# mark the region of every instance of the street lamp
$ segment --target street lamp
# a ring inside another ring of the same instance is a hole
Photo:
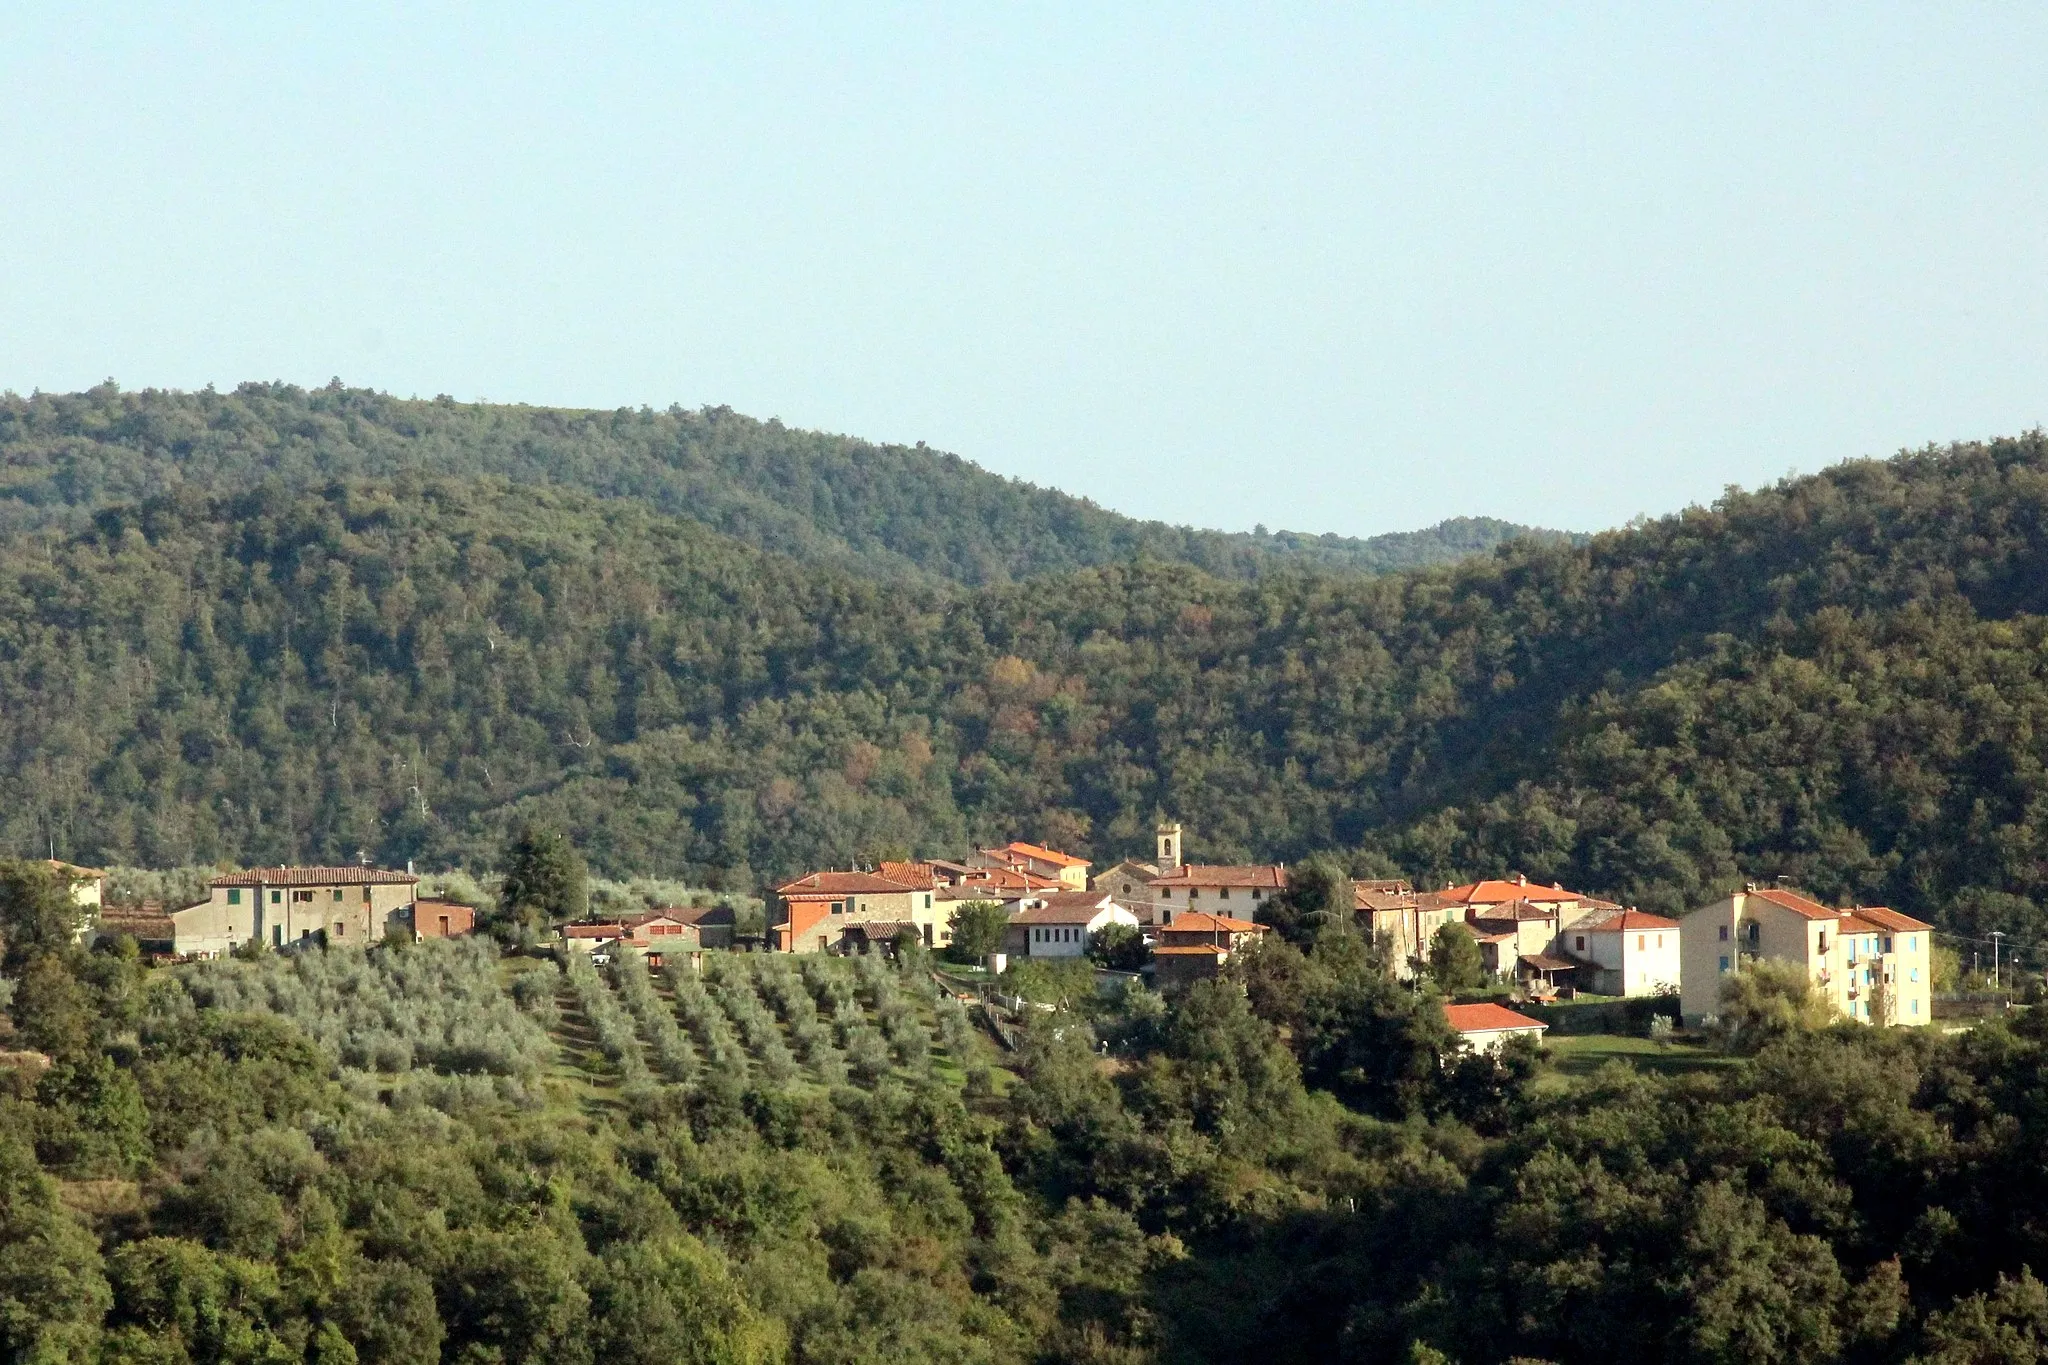
[[[2003,935],[2001,931],[1991,931],[1990,936],[1993,945],[1994,955],[1994,990],[1998,989],[2000,984],[1999,973],[1999,941]]]

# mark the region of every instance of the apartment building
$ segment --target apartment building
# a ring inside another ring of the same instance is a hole
[[[1932,967],[1932,927],[1885,907],[1832,908],[1789,888],[1751,887],[1688,912],[1681,924],[1681,1011],[1688,1025],[1701,1023],[1717,1013],[1722,978],[1750,962],[1769,959],[1803,966],[1816,993],[1845,1017],[1863,1022],[1919,1026],[1931,1023]]]

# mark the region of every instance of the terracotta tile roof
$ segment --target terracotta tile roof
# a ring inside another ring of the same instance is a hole
[[[1932,926],[1911,917],[1884,907],[1858,907],[1852,912],[1856,917],[1877,926],[1882,930],[1890,932],[1920,932],[1931,931]]]
[[[1809,920],[1833,920],[1838,918],[1836,911],[1795,892],[1778,888],[1760,888],[1747,894],[1780,907]]]
[[[1556,919],[1559,913],[1554,903],[1531,901],[1523,899],[1510,902],[1472,904],[1467,909],[1473,922],[1496,922],[1509,923]]]
[[[1149,884],[1155,887],[1241,887],[1280,890],[1286,887],[1286,870],[1282,865],[1198,865],[1188,864],[1162,875]]]
[[[776,894],[788,898],[834,897],[852,894],[883,894],[907,892],[910,888],[893,880],[869,873],[845,871],[826,871],[813,873],[774,888]]]
[[[1049,893],[1032,899],[1032,904],[1012,914],[1009,922],[1013,924],[1058,924],[1063,925],[1084,924],[1115,905],[1108,893],[1088,892]]]
[[[1198,932],[1265,933],[1270,927],[1255,922],[1195,911],[1188,911],[1176,915],[1170,925],[1162,926],[1166,932]]]
[[[916,934],[920,932],[914,923],[907,921],[868,920],[851,923],[846,926],[846,933],[858,933],[871,941],[894,938],[905,932]]]
[[[274,886],[283,887],[354,885],[416,884],[419,878],[413,874],[382,869],[357,866],[335,867],[279,867],[259,868],[212,878],[209,885],[216,887]]]
[[[659,909],[623,917],[620,922],[624,928],[637,929],[658,922],[665,922],[683,924],[688,922],[678,918],[666,909]]]
[[[1448,1022],[1455,1031],[1464,1034],[1512,1029],[1545,1029],[1548,1025],[1493,1003],[1463,1005],[1445,1005],[1444,1010]]]
[[[1553,885],[1546,885],[1523,878],[1483,880],[1449,888],[1435,894],[1447,902],[1468,905],[1492,905],[1520,900],[1559,901],[1580,901],[1586,899],[1578,893]]]
[[[1540,971],[1576,970],[1579,964],[1571,960],[1540,954],[1519,954],[1519,962]]]
[[[1086,867],[1090,865],[1089,860],[1078,858],[1059,851],[1019,841],[1014,841],[999,849],[986,851],[998,855],[1009,854],[1062,867]]]
[[[1658,931],[1677,930],[1682,927],[1679,922],[1642,911],[1630,910],[1604,911],[1575,922],[1570,928],[1570,932],[1622,933],[1653,930]]]
[[[723,925],[736,923],[736,913],[730,905],[713,905],[698,907],[664,907],[661,912],[680,923],[707,926]]]
[[[613,922],[603,923],[574,923],[563,926],[562,933],[565,938],[586,939],[606,939],[620,937],[625,929],[624,924]]]
[[[1061,888],[1062,884],[1057,879],[1010,868],[967,868],[948,890],[954,893],[949,899],[976,899],[976,892],[1008,892],[1013,894]]]
[[[1164,945],[1152,949],[1154,956],[1167,955],[1175,956],[1186,955],[1204,956],[1220,960],[1228,955],[1230,950],[1219,945]]]
[[[936,874],[932,864],[910,861],[895,861],[883,860],[878,865],[878,875],[914,890],[932,890],[936,884]]]
[[[155,912],[130,908],[102,912],[98,918],[97,927],[102,934],[126,934],[139,940],[173,938],[175,933],[175,922],[159,905]]]
[[[1353,911],[1384,911],[1413,908],[1419,903],[1411,885],[1403,880],[1353,880]]]

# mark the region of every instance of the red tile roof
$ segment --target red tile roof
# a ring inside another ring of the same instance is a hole
[[[1085,924],[1106,911],[1116,907],[1112,898],[1105,892],[1066,892],[1047,894],[1033,898],[1035,903],[1012,914],[1009,922],[1013,924]]]
[[[1474,903],[1467,908],[1474,922],[1496,921],[1509,922],[1549,920],[1557,918],[1559,913],[1554,902],[1532,901],[1525,899],[1502,903]]]
[[[1189,864],[1175,869],[1153,880],[1150,885],[1157,887],[1243,887],[1280,890],[1286,886],[1286,870],[1282,865],[1195,865]]]
[[[1626,933],[1624,932],[1679,930],[1682,926],[1676,921],[1645,912],[1632,909],[1599,913],[1571,925],[1569,932]]]
[[[1852,912],[1856,917],[1873,924],[1886,931],[1895,932],[1931,931],[1931,925],[1885,907],[1858,907]]]
[[[1177,914],[1171,923],[1161,927],[1168,932],[1204,932],[1263,933],[1268,931],[1269,926],[1235,918],[1196,911],[1188,911]]]
[[[1353,880],[1353,911],[1382,911],[1412,908],[1418,903],[1411,885],[1405,881],[1383,880]]]
[[[219,887],[271,886],[284,887],[389,884],[416,884],[419,878],[413,874],[358,866],[334,867],[279,867],[259,868],[212,878],[209,885]]]
[[[883,860],[878,865],[878,875],[914,890],[932,890],[936,884],[936,871],[930,864],[911,861],[893,861]]]
[[[845,871],[829,871],[813,873],[776,887],[776,894],[788,898],[832,897],[853,894],[884,894],[908,892],[911,888],[893,880],[869,873]]]
[[[1460,1034],[1517,1029],[1546,1029],[1547,1025],[1496,1004],[1481,1003],[1465,1005],[1445,1005],[1444,1010],[1449,1025]]]
[[[1473,883],[1452,887],[1434,894],[1446,902],[1469,905],[1490,905],[1522,900],[1551,902],[1560,901],[1580,901],[1588,898],[1558,886],[1532,882],[1525,878],[1481,880]]]
[[[1221,960],[1228,955],[1230,949],[1217,945],[1164,945],[1152,949],[1154,956],[1167,955],[1201,955]]]
[[[1079,858],[1051,849],[1019,841],[1013,841],[1000,849],[988,851],[997,854],[1010,854],[1063,867],[1086,867],[1090,865],[1089,860]]]
[[[1838,918],[1836,911],[1795,892],[1778,888],[1760,888],[1747,894],[1780,907],[1809,920],[1834,920]]]
[[[624,931],[625,926],[618,923],[573,923],[563,926],[562,933],[565,938],[592,939],[606,939],[620,937]]]

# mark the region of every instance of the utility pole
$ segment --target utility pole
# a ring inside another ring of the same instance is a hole
[[[2003,935],[2001,931],[1991,931],[1990,935],[1994,952],[1994,990],[1998,989],[2000,984],[1999,967],[1999,941]]]

